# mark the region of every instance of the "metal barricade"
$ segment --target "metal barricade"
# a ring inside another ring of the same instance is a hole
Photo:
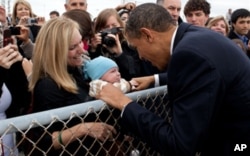
[[[81,138],[77,138],[75,141],[77,144],[74,153],[67,150],[69,144],[65,143],[60,149],[59,155],[83,155],[78,153],[80,150],[84,149],[85,151],[84,155],[125,155],[137,156],[138,155],[160,155],[137,137],[133,135],[128,135],[120,123],[120,112],[117,110],[109,107],[103,102],[99,100],[92,101],[61,108],[25,115],[0,121],[0,156],[8,150],[11,155],[15,155],[15,150],[19,150],[18,155],[49,155],[49,151],[54,149],[53,145],[47,142],[46,149],[41,148],[42,141],[47,134],[52,138],[51,129],[55,124],[59,124],[64,128],[60,130],[69,128],[71,122],[74,123],[75,121],[84,123],[89,121],[94,122],[104,122],[114,126],[117,130],[118,133],[113,140],[107,140],[102,142],[87,135]],[[134,92],[126,94],[131,98],[139,103],[139,104],[168,121],[171,122],[170,111],[168,104],[167,93],[167,86],[160,86],[162,87],[153,88],[141,91]],[[15,135],[15,147],[7,147],[2,140],[7,135]],[[74,136],[74,132],[72,132],[72,136]]]

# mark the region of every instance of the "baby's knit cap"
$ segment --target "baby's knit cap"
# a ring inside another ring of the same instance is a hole
[[[107,58],[108,57],[99,56],[99,57],[92,59],[94,60],[86,61],[83,68],[84,70],[85,78],[88,79],[90,78],[92,80],[100,79],[107,71],[114,67],[118,67],[116,63],[111,59]]]

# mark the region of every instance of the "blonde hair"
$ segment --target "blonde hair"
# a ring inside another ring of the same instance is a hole
[[[223,20],[224,24],[225,22],[226,30],[226,34],[227,36],[230,30],[229,24],[228,23],[226,19],[222,16],[217,16],[213,18],[208,22],[207,27],[207,28],[211,29],[212,26],[216,23],[221,20]]]
[[[18,24],[16,20],[17,20],[17,7],[20,3],[21,4],[25,6],[29,9],[30,13],[29,17],[30,16],[31,17],[35,17],[35,15],[33,14],[31,6],[29,2],[25,0],[16,0],[13,6],[12,17],[12,23],[13,25],[17,25]]]
[[[29,86],[30,91],[33,91],[36,84],[41,78],[45,77],[49,77],[55,81],[58,86],[64,89],[69,92],[77,93],[77,87],[74,80],[68,72],[67,68],[67,64],[69,48],[72,39],[72,35],[74,31],[79,30],[79,25],[71,19],[62,17],[60,17],[53,19],[49,20],[46,24],[42,26],[38,34],[36,41],[36,45],[34,49],[33,63],[33,68],[31,80]]]

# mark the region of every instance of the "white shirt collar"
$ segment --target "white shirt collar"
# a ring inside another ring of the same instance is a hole
[[[179,26],[177,26],[172,36],[170,48],[170,57],[172,55],[173,51],[174,40],[175,38],[178,27]]]

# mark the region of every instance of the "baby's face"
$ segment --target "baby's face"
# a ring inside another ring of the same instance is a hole
[[[112,68],[105,73],[101,78],[101,80],[106,81],[113,84],[113,83],[118,82],[120,82],[121,77],[118,67],[114,67]]]

